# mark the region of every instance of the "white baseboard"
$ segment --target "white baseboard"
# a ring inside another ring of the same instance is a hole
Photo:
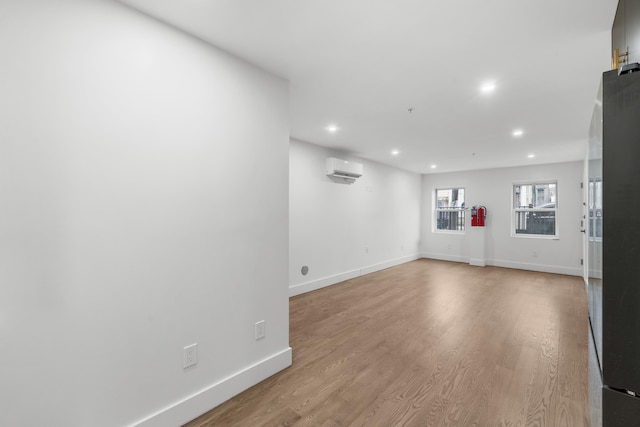
[[[361,274],[359,275],[364,275],[368,274],[388,268],[399,265],[419,259],[422,257],[418,254],[412,255],[372,265],[361,268]]]
[[[468,263],[470,258],[464,256],[447,254],[431,253],[422,253],[420,257],[425,258],[446,261],[461,262]]]
[[[194,419],[256,384],[292,365],[292,347],[287,348],[256,363],[176,403],[165,408],[134,424],[135,427],[174,427],[182,425]]]
[[[421,253],[368,266],[319,279],[299,284],[293,285],[289,288],[289,296],[291,297],[326,287],[357,277],[385,269],[421,258],[467,263],[474,266],[494,266],[517,269],[552,273],[579,276],[583,275],[582,268],[571,268],[567,267],[496,260],[472,259],[463,256],[457,255],[434,253]]]
[[[548,265],[527,263],[499,260],[487,261],[487,265],[524,270],[534,271],[558,274],[577,276],[583,277],[583,270],[581,266],[576,268]]]
[[[516,269],[551,273],[578,276],[583,276],[583,272],[582,267],[578,267],[574,268],[568,267],[548,265],[527,263],[499,260],[482,260],[470,259],[466,257],[432,253],[422,253],[422,258],[468,263],[475,266],[493,266]]]
[[[327,277],[303,283],[291,286],[289,289],[289,296],[291,297],[316,290],[360,276],[360,269],[357,269]]]
[[[474,266],[478,266],[483,267],[487,265],[486,260],[482,259],[469,259],[468,264]]]
[[[289,296],[291,297],[333,285],[350,279],[378,271],[422,258],[421,253],[412,255],[368,266],[319,279],[303,283],[290,286],[289,291]]]

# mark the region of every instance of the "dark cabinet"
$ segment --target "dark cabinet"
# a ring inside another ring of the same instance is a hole
[[[640,218],[640,143],[640,71],[620,76],[616,70],[604,73],[598,100],[595,107],[589,141],[589,207],[590,213],[588,256],[589,277],[587,289],[589,298],[591,376],[592,426],[623,427],[640,425],[640,324],[640,229],[637,225]],[[596,411],[601,401],[601,415]]]

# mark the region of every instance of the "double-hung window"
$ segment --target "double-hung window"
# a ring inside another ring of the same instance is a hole
[[[435,189],[435,231],[448,231],[463,232],[465,229],[465,212],[464,208],[465,200],[465,192],[464,188],[445,188],[445,189]]]
[[[513,226],[512,230],[513,234],[518,236],[545,237],[558,238],[557,216],[558,196],[558,186],[556,181],[552,182],[546,182],[515,184],[513,186]]]

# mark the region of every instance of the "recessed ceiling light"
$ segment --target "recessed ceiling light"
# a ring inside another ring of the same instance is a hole
[[[433,164],[429,167],[431,167],[431,169],[433,169],[437,168],[437,165]]]
[[[512,136],[517,137],[518,137],[522,136],[524,132],[523,131],[522,129],[516,129],[512,132]]]
[[[482,84],[479,89],[484,94],[488,94],[493,92],[496,88],[496,84],[492,81],[489,81]]]
[[[332,124],[332,125],[327,126],[327,128],[326,128],[328,132],[333,133],[337,132],[340,129],[337,126]]]
[[[529,153],[528,158],[533,158],[536,156],[534,154],[530,154]]]
[[[395,156],[399,154],[399,150],[393,150],[392,149],[391,154]]]

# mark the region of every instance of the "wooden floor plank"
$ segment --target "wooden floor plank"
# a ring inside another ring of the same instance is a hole
[[[290,342],[294,352],[293,365],[189,423],[189,427],[220,426],[361,426],[380,425],[433,426],[588,426],[587,325],[586,296],[582,280],[576,277],[490,267],[473,267],[465,264],[422,259],[295,297],[290,300]]]

